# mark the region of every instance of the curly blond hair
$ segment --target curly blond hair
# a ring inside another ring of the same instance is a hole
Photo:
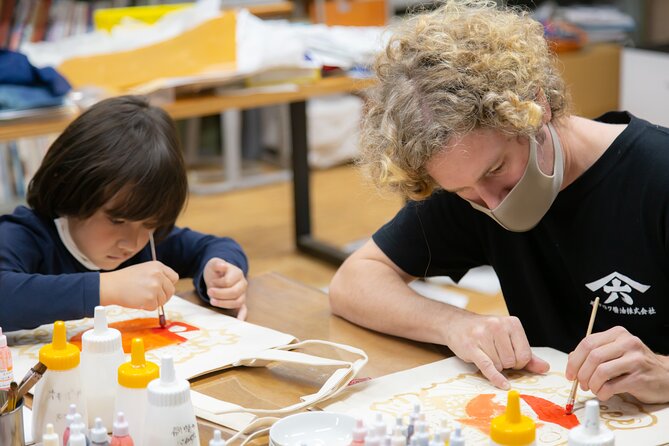
[[[377,56],[374,67],[379,82],[371,90],[362,126],[360,163],[377,185],[399,192],[413,199],[424,199],[438,187],[426,171],[425,165],[431,157],[444,148],[450,137],[463,135],[477,128],[494,128],[510,134],[534,137],[541,126],[544,111],[536,96],[543,92],[554,119],[566,115],[569,103],[563,80],[557,70],[556,61],[543,35],[543,27],[523,10],[499,6],[493,1],[451,0],[443,3],[437,10],[416,15],[402,22],[392,35],[384,51]]]

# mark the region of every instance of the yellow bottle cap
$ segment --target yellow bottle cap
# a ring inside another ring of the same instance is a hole
[[[519,393],[515,390],[510,390],[508,394],[507,408],[505,413],[493,419],[490,426],[490,432],[491,440],[500,445],[526,445],[530,444],[535,440],[536,432],[535,422],[530,418],[521,414],[520,410]]]
[[[144,341],[140,338],[133,338],[131,346],[131,361],[123,364],[118,368],[118,383],[123,386],[129,388],[146,388],[152,380],[159,378],[159,369],[158,365],[145,359]]]
[[[53,330],[52,343],[44,345],[39,352],[39,361],[43,363],[49,370],[67,370],[72,369],[78,366],[80,362],[80,350],[74,345],[67,342],[65,322],[61,321],[55,321]]]

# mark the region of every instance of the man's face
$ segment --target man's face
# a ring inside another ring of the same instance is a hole
[[[133,256],[147,245],[152,228],[147,221],[132,221],[114,218],[109,215],[107,211],[111,206],[105,205],[86,220],[73,217],[68,218],[70,233],[73,240],[81,252],[96,265],[104,270],[115,270],[119,265]]]
[[[529,156],[529,139],[509,135],[490,129],[477,129],[460,138],[450,141],[443,150],[431,158],[426,165],[428,174],[444,189],[457,194],[461,197],[491,210],[496,208],[518,182],[525,172]],[[538,148],[539,165],[543,173],[550,175],[553,169],[553,152],[542,149],[546,144],[540,144]]]

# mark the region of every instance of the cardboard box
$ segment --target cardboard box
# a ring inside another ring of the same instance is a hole
[[[621,46],[611,43],[589,45],[577,51],[560,53],[559,58],[562,73],[573,99],[574,109],[574,114],[589,118],[595,118],[606,112],[619,109],[620,63]]]

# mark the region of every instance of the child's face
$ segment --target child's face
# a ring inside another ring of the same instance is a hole
[[[150,234],[154,229],[145,221],[132,221],[113,218],[107,212],[108,206],[104,206],[87,219],[82,219],[74,217],[69,217],[69,227],[72,238],[80,250],[96,265],[104,270],[114,270],[122,263],[132,257],[148,243]]]

